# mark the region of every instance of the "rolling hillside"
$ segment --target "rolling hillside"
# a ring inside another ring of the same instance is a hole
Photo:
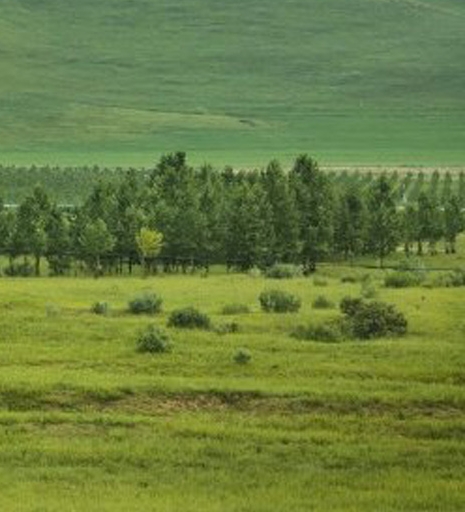
[[[300,151],[308,151],[326,164],[465,165],[465,5],[463,0],[242,0],[219,2],[212,0],[84,0],[75,3],[60,0],[3,0],[0,4],[0,162],[7,164],[53,163],[65,164],[150,165],[160,152],[185,149],[195,163],[206,159],[216,164],[251,165],[265,162],[274,155],[286,161]]]

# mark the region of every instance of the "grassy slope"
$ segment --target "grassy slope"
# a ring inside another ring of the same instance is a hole
[[[357,284],[341,284],[333,272],[324,289],[305,279],[274,283],[246,276],[220,275],[207,278],[178,276],[149,279],[76,279],[2,280],[0,324],[2,363],[0,379],[0,508],[14,512],[43,510],[108,511],[146,510],[161,511],[310,511],[462,511],[465,471],[463,361],[464,307],[462,290],[440,289],[380,290],[381,298],[397,303],[410,319],[410,335],[402,340],[381,340],[368,343],[347,342],[339,345],[297,341],[288,336],[295,323],[332,316],[337,312],[312,310],[311,301],[322,292],[333,301],[360,291]],[[171,309],[192,304],[211,314],[215,324],[232,319],[218,314],[223,304],[239,301],[251,305],[253,312],[236,318],[242,329],[239,334],[220,336],[213,333],[173,332],[174,352],[153,357],[134,353],[134,336],[151,320],[123,314],[126,301],[143,288],[155,289],[165,298],[165,313],[154,321],[163,326]],[[264,315],[257,308],[257,295],[269,285],[298,293],[303,299],[303,311],[294,315]],[[112,317],[95,317],[87,310],[94,300],[107,300],[113,307]],[[231,361],[236,349],[245,346],[252,352],[252,363],[242,368]]]
[[[240,0],[220,4],[212,0],[136,0],[84,0],[74,3],[57,0],[4,0],[0,5],[0,160],[9,163],[62,163],[151,164],[158,152],[184,148],[198,161],[205,158],[216,163],[261,164],[275,154],[285,160],[299,151],[310,151],[324,163],[459,164],[465,163],[464,88],[465,84],[464,3],[460,0],[351,0],[303,0],[277,1]]]

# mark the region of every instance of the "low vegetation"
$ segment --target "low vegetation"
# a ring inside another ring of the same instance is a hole
[[[266,277],[274,279],[288,279],[296,277],[301,277],[303,273],[302,268],[299,266],[291,264],[274,264],[274,265],[266,269],[265,274]]]
[[[354,299],[347,297],[341,301],[340,306],[341,310],[346,316],[348,320],[348,328],[353,336],[360,339],[367,339],[394,336],[402,336],[406,334],[408,322],[404,315],[396,309],[394,305],[376,301],[372,301],[368,302],[361,299]]]
[[[259,295],[259,300],[262,310],[269,313],[293,313],[298,311],[301,306],[301,299],[291,293],[280,290],[265,290]]]
[[[91,312],[98,315],[102,315],[104,316],[108,314],[110,309],[108,303],[103,301],[99,301],[94,303],[91,307]]]
[[[212,325],[209,316],[193,307],[185,307],[174,311],[169,315],[168,326],[183,329],[210,329]]]
[[[161,312],[162,310],[163,299],[158,295],[152,292],[143,292],[145,293],[140,293],[131,300],[128,305],[129,312],[136,314],[148,314],[152,315]]]
[[[338,319],[336,320],[328,321],[324,323],[314,324],[310,324],[305,326],[301,325],[292,331],[291,335],[296,338],[302,340],[332,343],[339,342],[350,336],[346,325]]]
[[[251,352],[245,349],[238,349],[236,353],[235,352],[234,357],[233,359],[235,363],[241,365],[245,365],[249,363],[251,361],[252,357]]]
[[[240,303],[231,303],[233,304],[228,304],[222,307],[222,314],[225,315],[235,315],[246,314],[250,313],[250,308],[248,305]]]
[[[170,340],[167,334],[157,327],[157,326],[151,325],[142,333],[141,333],[137,339],[137,351],[144,353],[162,353],[170,351],[172,347]]]
[[[425,275],[412,272],[401,271],[397,271],[389,274],[385,279],[384,283],[386,287],[397,288],[402,288],[421,285],[425,279]]]
[[[335,307],[335,304],[325,296],[323,295],[319,295],[314,299],[312,303],[312,307],[315,309],[331,309]]]

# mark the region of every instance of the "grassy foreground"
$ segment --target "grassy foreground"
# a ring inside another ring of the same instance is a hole
[[[206,160],[216,165],[250,166],[261,165],[273,155],[288,164],[297,153],[310,152],[323,164],[458,165],[465,164],[464,99],[465,72],[464,33],[465,6],[463,0],[352,0],[349,6],[346,0],[240,0],[219,4],[214,0],[109,0],[69,2],[58,0],[3,0],[0,4],[0,161],[5,164],[117,165],[150,166],[160,154],[182,149],[189,153],[195,165]]]
[[[295,324],[337,315],[337,310],[312,310],[312,300],[322,293],[335,302],[347,294],[358,295],[360,284],[342,284],[338,272],[327,270],[326,286],[307,278],[279,282],[239,275],[179,276],[140,278],[0,280],[0,319],[0,509],[11,511],[286,511],[462,511],[465,486],[464,410],[465,312],[463,290],[414,288],[400,291],[379,288],[380,298],[396,304],[409,318],[410,332],[407,338],[333,344],[299,341],[288,336]],[[210,314],[215,325],[235,319],[242,329],[236,334],[169,330],[175,346],[171,354],[145,355],[134,352],[137,332],[152,322],[164,327],[170,310],[191,304]],[[286,289],[303,297],[301,312],[282,316],[259,312],[257,295],[267,287]],[[164,313],[156,318],[134,317],[125,312],[127,301],[143,289],[151,289],[164,296]],[[236,302],[250,305],[251,312],[233,318],[220,314],[223,305]],[[112,308],[110,316],[100,317],[88,312],[92,302],[107,301]],[[232,361],[238,347],[247,348],[253,356],[250,363],[241,367]]]

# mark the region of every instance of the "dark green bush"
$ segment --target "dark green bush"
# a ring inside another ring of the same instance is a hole
[[[298,326],[292,334],[292,336],[298,339],[334,343],[342,341],[345,337],[344,326],[342,322],[338,321],[331,321],[323,324],[303,326]]]
[[[269,278],[278,279],[287,279],[303,276],[302,267],[296,265],[290,264],[276,264],[268,268],[265,272],[265,277]]]
[[[361,308],[351,317],[351,329],[354,336],[361,339],[368,339],[386,336],[401,336],[406,334],[408,324],[406,319],[402,313],[396,310],[393,305],[380,302],[369,302],[363,304]]]
[[[161,330],[157,327],[152,325],[147,328],[145,332],[141,333],[137,340],[137,351],[145,353],[162,353],[171,350],[171,344],[169,338],[166,333]]]
[[[363,299],[357,297],[357,298],[346,296],[341,300],[340,305],[340,311],[349,317],[352,317],[362,308],[364,303]]]
[[[421,259],[412,257],[405,258],[397,264],[397,271],[403,272],[424,273],[426,269],[424,263]]]
[[[352,275],[346,275],[341,277],[341,282],[344,283],[357,283],[360,279],[356,277],[358,276]]]
[[[25,261],[20,263],[12,262],[11,264],[4,268],[4,272],[6,276],[13,277],[29,277],[35,274],[34,268],[29,262]]]
[[[279,290],[268,290],[261,293],[259,297],[260,304],[263,311],[268,312],[284,313],[293,312],[297,312],[301,306],[301,300],[292,294]]]
[[[134,314],[155,314],[161,312],[163,302],[162,298],[155,294],[156,293],[147,292],[137,296],[129,302],[129,311]]]
[[[439,287],[460,287],[465,286],[465,271],[460,269],[452,271],[442,274],[435,279],[432,286]]]
[[[236,303],[232,303],[232,304],[225,305],[222,309],[222,314],[227,315],[229,315],[246,314],[250,312],[250,308],[245,304]]]
[[[72,260],[70,256],[62,256],[48,255],[47,259],[50,276],[60,276],[65,274],[70,270],[71,266]]]
[[[94,303],[91,307],[91,312],[98,315],[107,315],[109,312],[109,307],[108,303],[99,301]]]
[[[334,308],[334,303],[328,299],[323,295],[318,295],[320,296],[316,297],[311,306],[315,309],[329,309]]]
[[[249,363],[251,359],[251,355],[249,351],[245,349],[238,349],[233,358],[234,362],[241,365],[244,365]]]
[[[347,325],[348,329],[354,337],[362,339],[367,339],[385,336],[400,336],[406,334],[408,324],[406,319],[402,313],[396,310],[395,306],[381,302],[368,302],[358,298],[345,297],[340,304],[340,309],[346,316],[349,322]]]
[[[172,312],[169,318],[168,325],[170,327],[182,328],[189,329],[210,329],[211,325],[211,322],[208,316],[205,314],[192,307],[188,307],[176,310]]]
[[[401,271],[397,271],[390,274],[385,277],[384,283],[386,287],[395,288],[399,288],[412,287],[420,285],[424,279],[423,274],[412,272]]]

